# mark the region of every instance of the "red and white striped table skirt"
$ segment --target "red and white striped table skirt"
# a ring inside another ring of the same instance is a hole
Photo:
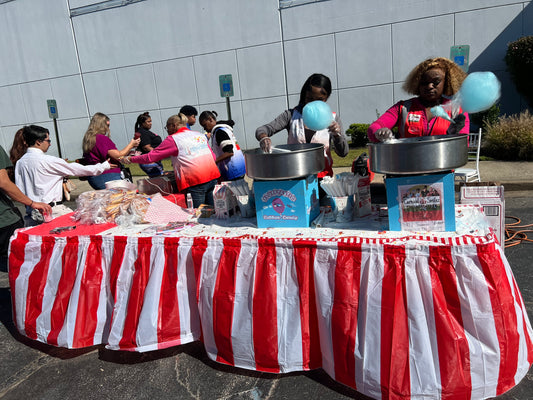
[[[219,362],[247,369],[277,373],[322,368],[334,379],[374,398],[421,398],[478,399],[499,395],[517,384],[526,374],[533,360],[532,332],[524,304],[509,265],[499,245],[489,238],[462,237],[450,239],[412,238],[402,241],[367,239],[359,237],[330,240],[251,238],[80,236],[66,237],[34,236],[19,231],[10,244],[9,273],[15,323],[20,332],[30,338],[56,346],[77,348],[105,343],[109,349],[140,351],[160,349],[201,339],[210,358]]]

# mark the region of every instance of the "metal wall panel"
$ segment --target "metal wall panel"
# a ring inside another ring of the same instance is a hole
[[[205,0],[192,2],[188,1],[161,0],[140,2],[126,6],[89,14],[73,18],[83,71],[91,71],[172,59],[263,44],[279,40],[277,1],[272,0],[259,2],[242,0],[235,0],[219,2]]]
[[[269,45],[249,47],[237,50],[238,77],[239,81],[240,93],[243,99],[267,98],[266,97],[285,95],[285,82],[282,45],[279,43]]]
[[[271,121],[288,108],[286,108],[286,98],[282,96],[278,97],[272,97],[264,99],[250,100],[243,102],[242,107],[243,113],[246,117],[244,128],[245,128],[246,142],[240,144],[244,148],[255,148],[259,147],[258,142],[255,138],[255,131],[258,127]],[[287,131],[282,131],[272,137],[272,141],[273,145],[283,144],[287,142]]]
[[[332,83],[333,88],[337,87],[336,65],[335,58],[335,39],[334,35],[327,35],[289,41],[285,43],[286,54],[287,76],[288,92],[291,94],[299,94],[302,86],[306,79],[313,73],[321,73],[329,77]]]
[[[283,9],[282,13],[283,17],[284,39],[289,40],[305,37],[321,35],[395,23],[416,20],[445,15],[508,5],[515,2],[503,0],[450,0],[446,1],[430,0],[413,0],[408,3],[388,0],[332,0]],[[449,26],[452,31],[453,26]]]
[[[153,68],[151,64],[146,64],[137,66],[117,69],[117,77],[123,110],[125,112],[142,112],[148,109],[159,109],[159,104],[157,95]]]
[[[56,99],[60,119],[82,118],[87,116],[87,106],[85,100],[84,93],[81,80],[79,75],[50,79],[51,91],[51,98]],[[46,102],[43,103],[42,98],[38,98],[39,107],[44,108],[47,113],[47,107]]]
[[[188,104],[193,105],[198,105],[198,96],[197,92],[193,61],[192,57],[185,58],[160,62],[153,64],[158,100],[161,108],[174,108],[177,112],[181,106]]]
[[[365,120],[368,116],[372,116],[373,120],[377,118],[377,113],[382,114],[393,104],[393,89],[391,84],[385,85],[375,85],[364,87],[344,89],[339,91],[339,97],[341,106],[340,110],[340,116],[342,120],[344,130],[348,129],[350,124]]]
[[[123,111],[117,75],[115,70],[107,70],[107,71],[88,73],[84,74],[84,81],[87,99],[89,107],[90,115],[92,115],[96,112],[101,112],[108,114],[122,113]]]
[[[22,92],[21,85],[0,87],[0,123],[2,126],[23,125],[29,120],[26,114]]]
[[[194,62],[196,82],[198,93],[198,100],[200,104],[216,103],[222,101],[220,94],[219,75],[228,74],[232,74],[233,78],[234,96],[231,100],[240,100],[240,83],[238,79],[237,62],[236,51],[225,51],[198,56],[194,57]]]
[[[392,81],[392,56],[391,27],[388,25],[371,28],[349,31],[336,34],[335,39],[337,57],[338,83],[339,88],[345,88],[388,83]],[[365,53],[368,49],[372,49],[372,55],[368,57]]]
[[[52,99],[52,92],[49,80],[44,80],[42,81],[38,81],[26,83],[21,85],[21,88],[24,105],[28,121],[44,121],[49,119],[46,99]]]
[[[65,1],[57,0],[38,1],[32,0],[18,0],[0,5],[0,23],[2,35],[0,42],[0,86],[68,75],[77,74],[78,70],[73,39]]]
[[[124,6],[77,16],[72,18],[80,64],[79,68],[68,9],[97,3],[89,0],[18,0],[0,5],[0,25],[2,29],[1,53],[9,56],[0,58],[0,143],[9,143],[16,128],[28,123],[51,124],[47,114],[46,99],[57,99],[60,127],[65,120],[86,121],[99,110],[112,117],[112,138],[121,148],[129,141],[137,114],[148,109],[151,113],[155,131],[161,134],[167,118],[185,104],[195,105],[200,112],[211,108],[226,116],[225,99],[220,97],[218,75],[232,73],[235,96],[231,98],[232,114],[237,123],[236,132],[242,147],[255,147],[254,128],[271,120],[286,108],[287,103],[292,107],[296,105],[302,84],[311,73],[320,72],[331,78],[334,91],[329,101],[331,108],[340,113],[345,129],[353,122],[372,122],[376,116],[376,108],[382,112],[395,101],[409,97],[400,87],[408,72],[420,61],[430,56],[449,56],[450,45],[470,44],[470,71],[494,70],[503,83],[502,111],[513,114],[526,106],[510,82],[503,60],[507,43],[523,35],[533,34],[533,5],[530,1],[480,0],[458,1],[416,0],[408,4],[389,1],[337,0],[314,2],[278,10],[278,0],[252,2],[247,0],[209,1],[147,0]],[[82,138],[85,129],[59,130],[69,148]],[[286,136],[281,134],[275,136],[275,142]]]
[[[454,26],[454,19],[453,15],[443,15],[445,16],[434,17],[400,23],[392,25],[393,58],[392,63],[394,82],[403,82],[411,70],[420,62],[428,58],[440,56],[449,57],[450,50],[450,46],[464,44],[469,44],[460,42],[454,43],[454,30],[450,28]]]
[[[85,117],[83,118],[70,119],[64,120],[58,119],[58,130],[60,138],[61,149],[63,158],[67,158],[70,160],[75,160],[79,158],[83,155],[82,144],[82,139],[89,123],[89,118]],[[51,147],[47,153],[57,155],[57,154],[51,153],[52,150],[57,152],[57,147],[53,125],[49,129],[52,142]]]

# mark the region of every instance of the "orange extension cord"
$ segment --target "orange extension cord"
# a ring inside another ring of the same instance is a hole
[[[518,245],[524,242],[533,242],[533,239],[529,239],[527,236],[527,232],[533,232],[533,229],[525,229],[533,226],[533,224],[520,225],[521,221],[519,218],[512,216],[507,216],[505,217],[517,221],[512,223],[505,223],[505,232],[506,236],[505,243],[504,247],[510,247]]]

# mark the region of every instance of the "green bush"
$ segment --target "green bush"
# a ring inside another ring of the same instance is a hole
[[[483,144],[484,154],[502,160],[509,160],[516,161],[520,160],[527,161],[533,160],[533,117],[527,110],[519,114],[502,117],[496,122],[487,125],[487,132],[484,137]]]
[[[358,147],[365,147],[369,141],[367,135],[367,131],[369,127],[369,124],[359,124],[355,123],[351,124],[346,133],[347,136],[351,137],[351,142],[353,146]]]
[[[512,42],[508,45],[505,61],[507,65],[507,68],[518,92],[525,97],[530,107],[533,107],[533,79],[531,79],[531,73],[533,70],[533,36],[528,36],[520,38],[516,41]]]

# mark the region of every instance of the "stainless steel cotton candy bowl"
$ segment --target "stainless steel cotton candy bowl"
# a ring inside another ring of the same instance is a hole
[[[276,146],[273,153],[265,153],[259,148],[244,151],[247,175],[254,180],[282,180],[297,179],[321,172],[325,168],[324,153],[324,149],[322,144],[310,143],[312,144],[289,144]],[[290,151],[281,151],[277,152],[276,148]]]
[[[369,143],[370,170],[377,173],[397,175],[409,175],[433,173],[452,170],[466,164],[468,160],[468,152],[467,145],[468,135],[459,134],[455,135],[446,135],[426,136],[413,138],[397,139],[380,143]]]

